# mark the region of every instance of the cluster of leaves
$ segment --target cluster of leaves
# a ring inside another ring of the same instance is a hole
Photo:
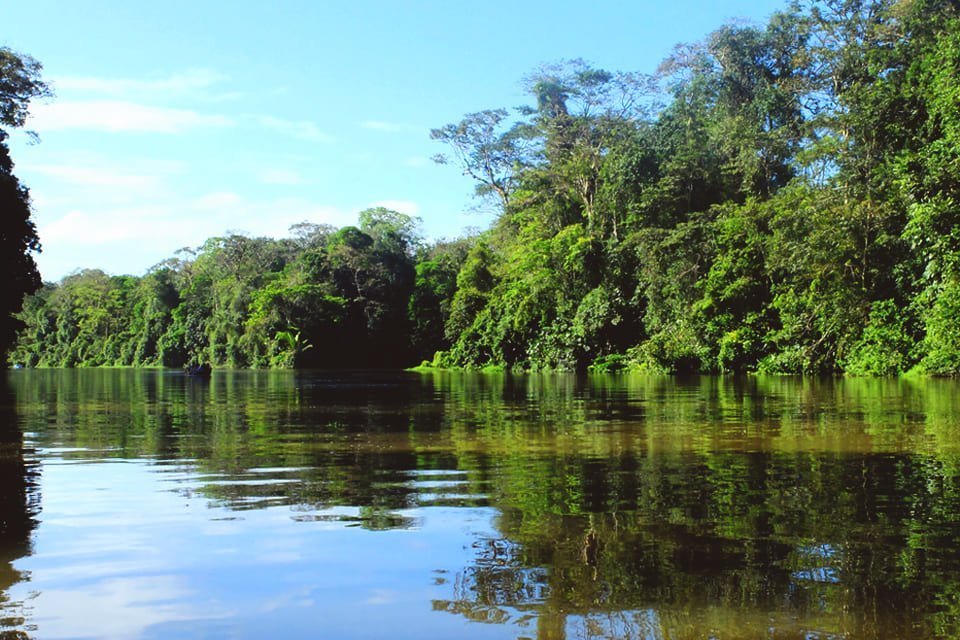
[[[466,241],[424,246],[417,233],[417,220],[386,208],[361,211],[358,227],[335,228],[305,223],[294,227],[294,237],[278,240],[235,235],[210,239],[204,245],[154,267],[144,277],[112,276],[93,270],[79,272],[28,297],[20,318],[26,325],[10,358],[13,363],[29,366],[178,366],[201,363],[230,367],[347,367],[402,366],[445,346],[443,334],[460,265],[467,253]]]
[[[455,158],[501,210],[496,223],[475,243],[459,275],[446,334],[453,346],[434,359],[437,366],[529,368],[647,367],[659,370],[892,373],[914,369],[945,375],[960,374],[960,80],[960,14],[953,3],[936,0],[823,0],[808,8],[794,6],[773,16],[765,26],[724,26],[699,44],[679,47],[654,77],[608,73],[577,60],[539,70],[527,80],[534,107],[476,113],[432,133],[453,149]]]

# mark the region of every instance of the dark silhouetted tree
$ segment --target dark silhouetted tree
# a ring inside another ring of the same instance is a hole
[[[0,352],[7,353],[21,324],[14,316],[22,307],[24,296],[37,290],[42,282],[32,254],[41,250],[35,226],[30,218],[31,211],[28,191],[13,174],[13,164],[7,144],[8,135],[6,128],[23,127],[28,115],[29,104],[32,99],[50,95],[50,90],[40,79],[41,64],[28,56],[18,54],[6,48],[0,48],[0,271],[4,278],[3,292],[0,296]]]

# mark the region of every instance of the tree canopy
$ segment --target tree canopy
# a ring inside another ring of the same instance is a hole
[[[32,255],[40,250],[40,244],[31,215],[29,192],[13,173],[14,164],[10,156],[7,141],[9,136],[8,129],[25,126],[31,100],[49,96],[50,90],[40,77],[42,66],[30,57],[0,46],[0,273],[4,274],[3,292],[0,296],[0,353],[6,353],[16,338],[16,333],[23,325],[13,316],[22,309],[24,296],[35,292],[40,286],[40,276]]]
[[[398,365],[430,360],[434,366],[596,369],[631,367],[662,371],[840,372],[881,375],[917,370],[942,376],[960,374],[960,80],[960,15],[954,3],[941,0],[821,0],[808,6],[790,5],[762,25],[726,24],[697,43],[678,46],[654,76],[600,69],[578,59],[545,66],[526,77],[527,105],[477,111],[430,133],[451,152],[437,161],[456,164],[497,207],[491,228],[469,238],[425,244],[413,219],[380,208],[362,213],[357,227],[337,229],[305,223],[287,241],[231,237],[212,239],[189,259],[174,260],[137,280],[83,273],[40,291],[21,316],[27,323],[13,361],[34,364],[177,363],[199,358],[233,366]],[[114,347],[89,335],[117,336],[89,316],[91,299],[124,315],[141,303],[152,310],[119,325],[141,336]]]

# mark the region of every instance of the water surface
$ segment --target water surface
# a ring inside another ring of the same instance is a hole
[[[210,381],[187,378],[175,372],[122,370],[10,371],[0,401],[0,637],[61,638],[575,638],[951,638],[960,634],[960,387],[953,381],[907,380],[374,373],[216,372]]]

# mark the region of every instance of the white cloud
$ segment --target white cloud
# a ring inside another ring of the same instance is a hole
[[[430,165],[431,163],[430,159],[420,156],[411,156],[403,159],[403,165],[407,167],[414,168],[421,168]]]
[[[78,210],[72,210],[62,217],[39,227],[38,232],[46,250],[52,253],[58,250],[66,249],[70,250],[75,247],[99,247],[119,242],[138,241],[156,242],[178,234],[176,229],[165,218],[163,209],[156,206],[145,206],[93,212]],[[88,265],[79,264],[75,267],[84,267]]]
[[[140,175],[118,172],[108,169],[98,167],[67,165],[31,165],[29,171],[52,177],[69,184],[76,185],[117,188],[135,190],[142,190],[154,188],[160,183],[156,176]]]
[[[111,78],[91,76],[68,76],[54,77],[51,82],[57,92],[63,95],[78,94],[98,94],[104,97],[136,101],[167,100],[172,96],[186,96],[203,103],[216,103],[236,100],[246,96],[244,92],[215,89],[217,85],[229,79],[218,72],[208,69],[192,69],[185,71],[151,79]]]
[[[47,588],[43,590],[42,597],[32,600],[30,605],[38,620],[43,620],[44,636],[51,638],[105,637],[122,638],[139,638],[158,625],[205,620],[226,619],[237,614],[213,602],[198,602],[196,598],[198,594],[178,576],[151,575],[143,578],[123,577],[100,580],[78,587]],[[111,611],[116,615],[106,616],[90,615],[90,611]]]
[[[259,116],[257,119],[260,125],[283,133],[299,139],[317,142],[331,142],[333,139],[330,135],[320,129],[314,122],[303,120],[297,121],[284,119],[272,116]]]
[[[223,75],[208,69],[193,69],[187,71],[170,75],[166,77],[153,79],[104,78],[89,76],[69,76],[53,78],[52,83],[58,90],[84,91],[114,95],[125,95],[133,93],[185,93],[207,88],[226,79]]]
[[[234,124],[233,120],[224,116],[202,114],[191,110],[159,107],[124,101],[66,101],[47,104],[41,104],[34,108],[29,125],[39,132],[68,129],[79,129],[112,132],[140,132],[177,133],[191,128],[206,127],[225,127]]]
[[[419,205],[416,203],[411,201],[397,200],[391,200],[382,200],[372,203],[369,207],[382,207],[412,216],[416,216],[419,211]]]

